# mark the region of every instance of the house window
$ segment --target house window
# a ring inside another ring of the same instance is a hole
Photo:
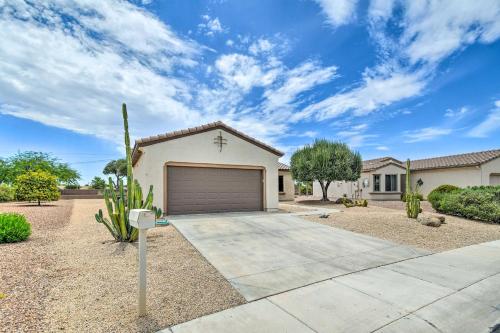
[[[380,175],[373,175],[373,188],[374,186],[373,190],[376,192],[379,192],[380,190]]]
[[[388,192],[393,192],[397,191],[397,175],[385,175],[385,191]]]
[[[284,179],[283,175],[279,175],[278,181],[279,191],[280,192],[284,192]]]

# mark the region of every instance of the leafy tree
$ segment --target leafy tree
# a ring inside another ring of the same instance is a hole
[[[0,184],[1,184],[7,181],[8,171],[8,166],[7,161],[1,158],[0,159]]]
[[[46,153],[30,151],[21,152],[11,157],[4,161],[4,166],[0,161],[0,183],[2,181],[12,184],[16,179],[20,175],[30,171],[44,171],[55,176],[58,183],[61,184],[76,183],[80,176],[77,170],[71,168],[68,164],[59,162],[59,160]]]
[[[42,201],[55,201],[59,199],[60,193],[57,187],[57,181],[56,177],[44,171],[29,171],[18,176],[15,181],[16,195],[16,199],[23,201],[37,201],[39,206]]]
[[[104,189],[106,185],[106,181],[102,178],[97,176],[93,178],[90,184],[90,187],[94,189]]]
[[[356,181],[360,176],[362,164],[360,153],[351,150],[345,143],[339,142],[333,142],[323,139],[317,140],[311,145],[307,145],[294,153],[291,158],[291,172],[294,179],[300,182],[307,182],[318,181],[322,190],[322,201],[329,201],[327,195],[327,191],[330,184],[335,181]]]
[[[124,159],[116,159],[118,160],[113,160],[108,163],[104,168],[103,170],[103,174],[108,175],[114,175],[116,178],[115,186],[118,190],[118,185],[120,180],[125,176],[127,176],[127,161]]]

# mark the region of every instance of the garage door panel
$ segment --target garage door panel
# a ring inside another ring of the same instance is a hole
[[[167,166],[167,205],[168,215],[211,212],[240,211],[249,211],[262,210],[262,190],[263,186],[261,170],[232,169],[214,168],[187,167]]]

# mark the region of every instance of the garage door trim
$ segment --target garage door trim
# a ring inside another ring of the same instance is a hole
[[[221,164],[203,163],[181,162],[172,161],[168,161],[164,163],[163,179],[164,187],[163,191],[164,197],[164,213],[168,215],[168,166],[177,167],[185,167],[208,168],[224,168],[231,169],[254,170],[262,170],[262,201],[262,205],[264,212],[267,208],[266,203],[266,169],[264,166],[250,165]]]

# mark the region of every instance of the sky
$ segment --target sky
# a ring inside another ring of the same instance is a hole
[[[500,0],[446,1],[267,0],[209,1],[166,0],[130,1],[108,0],[48,0],[28,1],[0,0],[0,158],[27,150],[48,152],[81,171],[83,185],[101,174],[105,162],[124,156],[121,103],[127,102],[131,136],[136,139],[220,120],[285,152],[282,161],[286,163],[295,150],[319,138],[344,141],[366,159],[384,156],[413,159],[500,148]]]

